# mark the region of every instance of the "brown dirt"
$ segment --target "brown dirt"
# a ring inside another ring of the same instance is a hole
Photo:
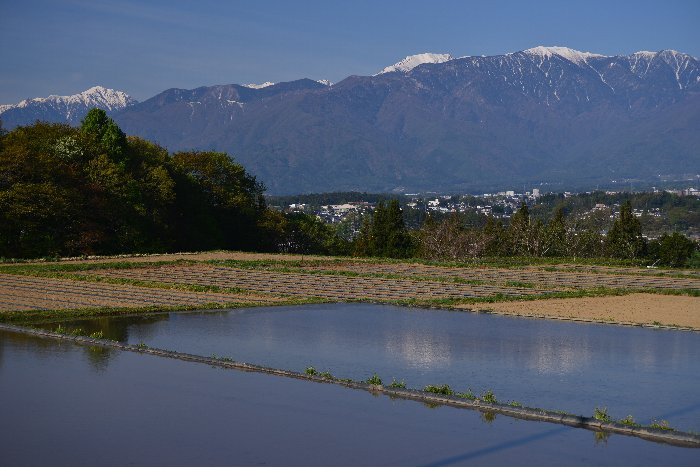
[[[685,327],[700,330],[700,297],[650,294],[639,293],[630,295],[586,298],[556,299],[529,301],[505,302],[489,304],[479,304],[478,309],[518,315],[586,320],[632,324],[659,324],[667,326]],[[475,309],[474,305],[460,307]]]
[[[230,294],[149,288],[134,286],[48,278],[43,278],[0,274],[0,311],[8,311],[38,309],[61,309],[103,307],[133,307],[156,306],[201,305],[209,303],[256,302],[270,303],[279,299],[272,297],[250,294]]]

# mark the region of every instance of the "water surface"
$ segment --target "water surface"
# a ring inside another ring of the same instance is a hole
[[[0,465],[23,466],[45,465],[58,466],[92,465],[107,466],[140,465],[148,466],[211,465],[393,465],[408,466],[491,465],[697,465],[698,450],[668,446],[622,436],[598,437],[593,432],[550,424],[487,416],[471,411],[445,407],[429,408],[417,402],[396,400],[333,385],[319,384],[268,375],[213,368],[200,364],[114,350],[92,349],[71,343],[0,332]]]
[[[517,400],[526,405],[591,415],[595,407],[607,407],[612,416],[619,418],[632,414],[641,424],[664,418],[677,428],[700,432],[700,333],[507,317],[367,304],[333,304],[165,314],[144,317],[123,317],[80,322],[74,324],[90,331],[101,329],[108,336],[135,344],[142,342],[150,346],[208,356],[226,356],[238,361],[299,371],[309,366],[330,371],[336,376],[364,380],[376,371],[386,383],[394,377],[416,388],[431,384],[447,384],[459,391],[471,388],[476,394],[491,388],[502,401]]]

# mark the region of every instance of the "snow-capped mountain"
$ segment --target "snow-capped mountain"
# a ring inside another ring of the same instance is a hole
[[[79,123],[88,111],[92,108],[99,108],[111,112],[123,109],[138,102],[124,92],[98,86],[96,86],[78,94],[66,96],[51,95],[44,98],[26,99],[16,104],[4,105],[0,106],[0,117],[6,130],[17,126],[30,124],[37,120],[75,124]]]
[[[373,76],[351,76],[332,85],[309,79],[274,84],[244,85],[233,84],[184,89],[169,89],[141,103],[129,104],[110,113],[126,133],[146,138],[173,150],[200,149],[226,151],[255,174],[274,194],[306,192],[368,190],[374,191],[411,190],[470,191],[508,184],[561,183],[582,188],[627,178],[651,180],[664,174],[700,174],[700,61],[689,55],[670,50],[611,56],[559,47],[540,46],[495,56],[469,56],[453,58],[445,54],[422,54],[411,56]],[[61,111],[41,115],[38,111],[23,123],[38,119],[78,123],[80,117],[57,104]],[[8,128],[6,116],[25,109],[14,106],[0,116]]]
[[[411,55],[398,62],[393,65],[386,67],[376,75],[394,72],[401,72],[405,73],[420,65],[428,63],[433,64],[446,62],[454,58],[448,54],[420,53],[422,54]]]
[[[538,46],[536,47],[524,50],[523,53],[530,55],[534,57],[538,57],[542,59],[549,58],[556,56],[563,58],[579,65],[585,64],[588,59],[593,58],[603,58],[606,56],[587,52],[582,52],[565,47],[555,46],[552,47]]]
[[[157,141],[171,149],[214,148],[234,155],[275,193],[351,190],[467,190],[507,183],[562,182],[595,185],[612,179],[650,177],[672,173],[700,173],[700,62],[691,56],[670,50],[611,56],[565,48],[541,46],[502,55],[453,57],[445,54],[420,54],[409,57],[374,76],[351,76],[328,87],[308,79],[253,89],[235,85],[169,91],[116,113],[114,118],[126,132]]]
[[[259,84],[257,84],[253,83],[245,84],[242,86],[252,89],[260,89],[265,88],[270,86],[274,86],[275,83],[269,81]]]

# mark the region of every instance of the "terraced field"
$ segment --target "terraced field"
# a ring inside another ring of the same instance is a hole
[[[417,264],[375,264],[363,262],[348,262],[338,264],[314,266],[305,268],[319,271],[330,270],[363,273],[400,275],[408,277],[418,276],[425,277],[456,278],[468,281],[480,281],[496,283],[505,283],[514,282],[534,284],[556,289],[571,288],[591,288],[596,287],[629,288],[685,289],[690,288],[700,289],[700,278],[688,277],[667,277],[645,273],[619,274],[620,269],[613,269],[611,273],[555,271],[534,268],[520,269],[510,269],[483,267],[471,268],[454,268]]]
[[[317,297],[340,301],[357,299],[378,301],[389,300],[484,297],[497,295],[514,296],[523,296],[543,293],[543,291],[531,288],[502,286],[485,284],[474,285],[465,283],[373,277],[351,276],[297,272],[279,272],[261,269],[249,269],[204,265],[168,266],[154,268],[145,268],[102,270],[92,273],[102,277],[173,283],[201,285],[212,285],[229,288],[237,288],[266,293],[273,293],[305,297]]]
[[[0,311],[43,310],[107,307],[186,306],[200,306],[208,304],[222,304],[238,302],[251,303],[273,303],[275,299],[252,295],[186,291],[150,288],[127,285],[122,285],[60,279],[0,274]]]
[[[697,271],[679,271],[566,264],[516,267],[497,267],[489,265],[453,266],[406,262],[230,252],[144,256],[129,258],[104,258],[46,263],[0,265],[0,322],[5,312],[15,312],[44,310],[99,309],[129,308],[151,310],[160,307],[205,308],[212,305],[289,304],[312,301],[338,302],[355,300],[377,302],[409,303],[427,306],[448,306],[458,309],[485,310],[530,316],[596,320],[603,322],[634,322],[647,325],[657,323],[679,327],[700,328],[700,277]],[[542,311],[542,299],[567,300],[548,314]],[[667,294],[663,300],[645,300],[641,291]],[[631,306],[630,300],[641,306],[639,314],[630,315],[622,312]],[[631,298],[625,301],[605,302],[608,296],[622,294]],[[526,301],[515,307],[505,304],[521,299]],[[487,306],[486,302],[504,302],[501,307]],[[597,297],[602,300],[583,301],[584,296]],[[663,313],[675,307],[677,314]],[[685,295],[684,301],[670,295]],[[586,305],[591,309],[587,311],[577,304]]]

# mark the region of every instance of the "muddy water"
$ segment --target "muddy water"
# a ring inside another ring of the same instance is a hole
[[[552,321],[363,304],[335,304],[292,307],[275,307],[206,312],[162,314],[145,318],[113,318],[72,324],[91,331],[102,330],[107,336],[134,344],[142,342],[150,346],[208,356],[230,357],[238,361],[299,371],[311,366],[339,377],[365,380],[375,371],[384,381],[404,380],[409,387],[419,388],[429,384],[448,384],[454,389],[462,391],[469,388],[477,394],[491,388],[501,401],[516,400],[529,406],[561,410],[591,416],[595,407],[607,407],[612,417],[619,418],[632,414],[639,423],[650,423],[653,419],[665,420],[678,429],[700,431],[700,333]]]
[[[154,466],[199,465],[412,465],[433,466],[456,465],[669,465],[693,465],[699,457],[696,449],[677,448],[622,436],[600,437],[593,432],[543,423],[529,422],[446,407],[430,408],[415,402],[394,400],[332,385],[318,384],[267,375],[212,368],[204,365],[120,351],[92,349],[65,342],[0,332],[0,464],[13,466],[46,465]]]

